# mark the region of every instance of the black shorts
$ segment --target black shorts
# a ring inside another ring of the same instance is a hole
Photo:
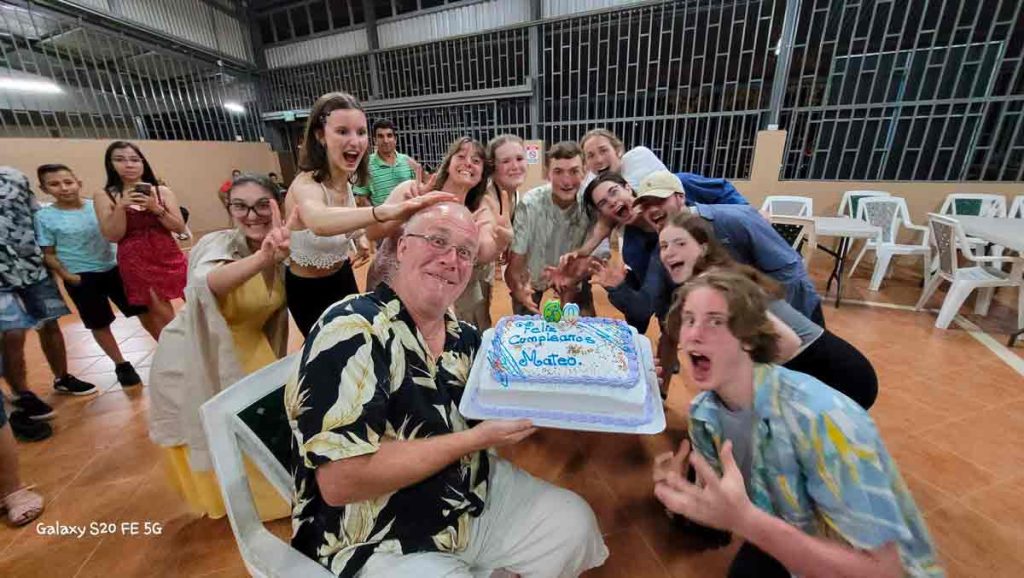
[[[111,300],[126,317],[131,317],[148,312],[147,307],[131,305],[128,301],[117,266],[107,271],[80,273],[81,281],[77,286],[64,282],[65,289],[73,302],[85,327],[91,330],[107,328],[114,321],[115,315],[110,305]]]

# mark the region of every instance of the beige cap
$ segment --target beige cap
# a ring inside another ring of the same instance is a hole
[[[641,179],[639,185],[635,191],[637,195],[636,200],[641,202],[647,199],[666,199],[677,193],[685,194],[684,190],[680,181],[674,174],[666,170],[660,170],[651,173]]]

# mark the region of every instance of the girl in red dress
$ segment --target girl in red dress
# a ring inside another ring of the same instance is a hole
[[[130,142],[116,141],[109,146],[105,154],[106,183],[105,194],[95,196],[94,203],[101,230],[105,237],[118,244],[117,260],[129,303],[148,307],[148,313],[141,318],[144,326],[154,339],[158,339],[161,331],[173,319],[175,312],[169,300],[183,297],[186,283],[187,261],[171,233],[185,233],[186,228],[175,194],[167,186],[159,185],[151,167],[139,148]]]

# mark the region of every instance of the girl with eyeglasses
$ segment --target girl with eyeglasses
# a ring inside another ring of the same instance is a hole
[[[234,179],[225,199],[234,228],[206,234],[190,251],[186,305],[165,329],[156,350],[150,376],[150,437],[164,448],[178,487],[194,509],[217,519],[225,514],[199,418],[199,406],[218,392],[286,354],[288,324],[283,262],[289,255],[291,230],[298,218],[295,213],[287,224],[282,224],[279,189],[267,177],[244,174]],[[249,474],[258,508],[264,519],[275,519],[289,515],[290,507],[254,469]]]

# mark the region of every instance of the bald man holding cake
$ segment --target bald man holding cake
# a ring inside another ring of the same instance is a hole
[[[449,309],[470,280],[477,251],[477,234],[472,214],[462,205],[443,203],[423,210],[408,221],[397,247],[398,267],[392,287],[382,283],[374,292],[349,297],[328,308],[305,342],[296,376],[286,388],[286,408],[294,433],[295,499],[292,545],[340,577],[417,576],[483,576],[498,569],[525,577],[571,577],[603,563],[608,555],[592,510],[580,496],[533,477],[487,450],[520,442],[536,430],[530,420],[486,420],[469,427],[459,408],[482,339],[475,328],[452,317]]]

